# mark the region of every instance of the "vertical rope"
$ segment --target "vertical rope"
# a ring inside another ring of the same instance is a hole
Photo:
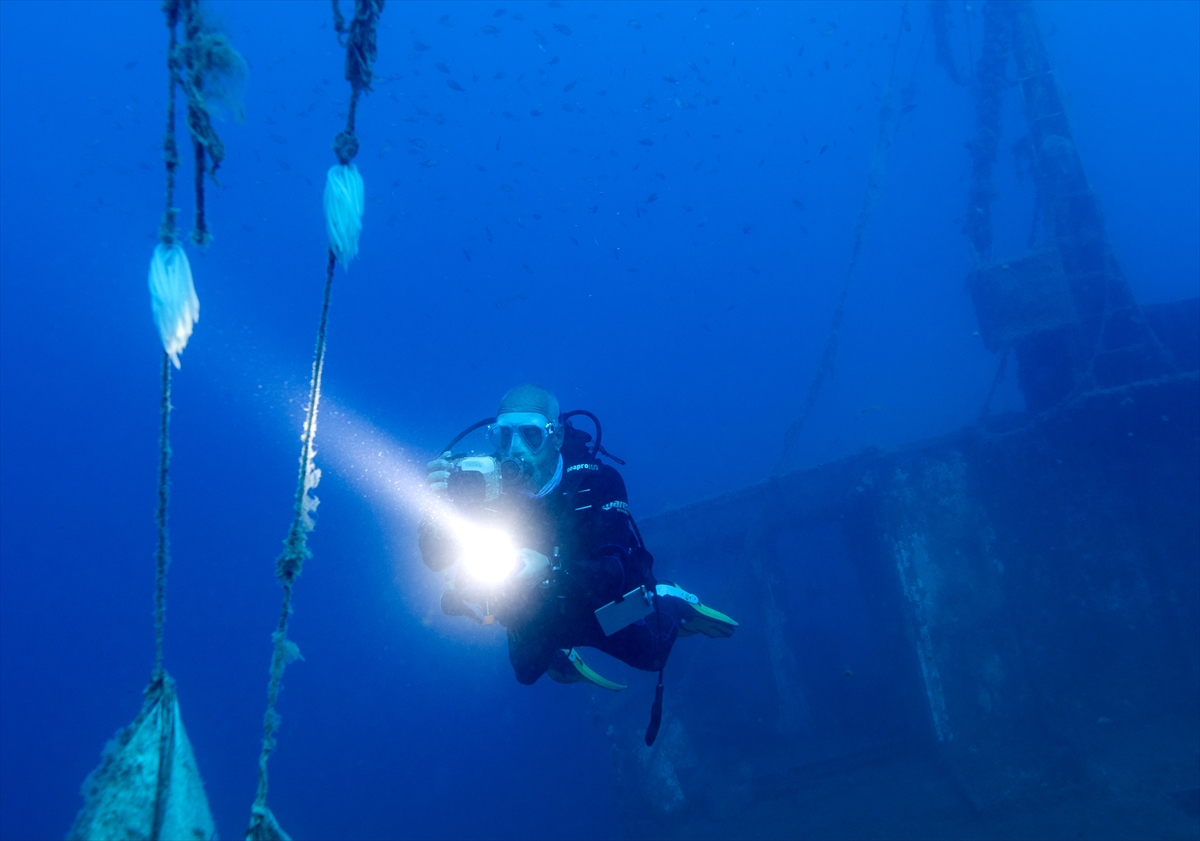
[[[325,354],[329,307],[336,260],[333,250],[329,248],[323,299],[312,368],[309,397],[302,439],[302,448],[292,519],[283,552],[277,560],[276,574],[284,590],[279,619],[272,637],[274,643],[268,691],[268,705],[264,720],[264,734],[259,760],[258,783],[248,838],[260,824],[273,821],[266,807],[268,788],[268,760],[276,744],[276,735],[280,721],[276,708],[284,671],[288,663],[300,656],[297,647],[287,639],[287,634],[294,584],[311,552],[307,546],[307,536],[314,526],[311,516],[316,501],[309,493],[320,474],[315,467],[315,441]]]
[[[165,245],[172,245],[176,238],[176,218],[178,211],[174,206],[175,178],[179,163],[178,147],[176,137],[176,88],[179,83],[179,71],[176,29],[178,21],[179,5],[178,0],[166,0],[163,7],[169,32],[169,40],[167,56],[168,76],[168,99],[165,132],[163,142],[163,159],[166,172],[165,179],[165,208],[159,231],[160,241]]]
[[[309,493],[318,483],[321,473],[315,466],[315,444],[331,294],[337,259],[331,246],[327,251],[326,276],[312,370],[292,519],[282,553],[276,561],[276,573],[283,591],[279,620],[272,635],[273,648],[262,744],[258,766],[258,783],[249,826],[246,833],[246,839],[270,839],[287,837],[266,805],[269,785],[268,761],[274,749],[280,720],[276,708],[286,665],[300,656],[297,646],[287,638],[294,585],[311,553],[307,545],[307,537],[315,525],[311,515],[319,501]],[[335,138],[333,148],[340,163],[345,167],[356,155],[360,146],[355,131],[357,103],[362,91],[370,91],[371,65],[376,56],[375,30],[385,0],[355,0],[355,17],[348,28],[335,0],[333,0],[334,26],[340,44],[344,42],[346,50],[345,76],[352,86],[346,126]]]
[[[773,475],[784,472],[791,462],[802,429],[814,406],[825,381],[834,370],[846,304],[863,246],[866,228],[876,201],[882,189],[887,154],[891,146],[897,123],[897,114],[893,99],[894,80],[901,35],[908,27],[907,2],[902,7],[898,33],[892,44],[892,58],[888,84],[882,96],[877,137],[869,168],[867,185],[854,230],[852,249],[825,346],[816,371],[809,385],[800,413],[786,431],[780,457],[772,470]],[[911,95],[911,83],[904,93],[906,98]],[[905,111],[909,110],[910,103],[905,103]]]
[[[155,591],[155,665],[151,684],[161,681],[163,674],[163,636],[165,616],[165,585],[167,568],[170,562],[168,535],[169,477],[171,451],[169,440],[171,373],[170,356],[164,352],[162,358],[160,417],[160,443],[156,516],[157,534]]]

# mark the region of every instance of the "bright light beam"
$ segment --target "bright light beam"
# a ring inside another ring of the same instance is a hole
[[[497,529],[485,528],[462,516],[444,497],[429,490],[421,459],[374,425],[327,398],[326,420],[322,430],[322,454],[332,462],[340,476],[344,477],[370,502],[387,512],[404,514],[414,520],[430,517],[451,533],[463,550],[459,561],[466,572],[482,584],[496,586],[520,568],[518,552],[510,536]]]

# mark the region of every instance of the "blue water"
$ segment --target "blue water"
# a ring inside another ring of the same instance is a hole
[[[914,96],[887,154],[883,189],[867,221],[833,373],[803,431],[795,467],[948,432],[975,420],[999,362],[980,341],[964,279],[971,266],[962,229],[975,116],[969,94],[936,65],[925,3],[909,3],[906,30],[898,3],[496,3],[388,4],[380,24],[376,90],[360,103],[358,129],[367,200],[360,258],[335,278],[318,455],[321,504],[311,560],[297,586],[291,635],[305,655],[286,675],[279,749],[271,761],[271,807],[295,837],[611,837],[621,830],[608,746],[584,691],[543,681],[528,689],[513,681],[500,635],[440,616],[437,580],[419,562],[406,484],[457,430],[489,414],[508,387],[532,379],[604,419],[606,447],[621,457],[635,517],[751,485],[769,475],[818,362],[849,262],[888,79]],[[0,837],[61,838],[81,804],[79,788],[108,738],[135,715],[153,662],[152,603],[159,350],[145,276],[162,209],[166,31],[156,3],[7,1],[0,12]],[[244,120],[216,124],[229,153],[208,191],[212,246],[189,249],[202,315],[174,380],[172,546],[165,653],[222,837],[241,837],[253,796],[272,630],[279,606],[273,565],[290,518],[299,436],[324,273],[323,181],[349,94],[327,3],[213,2],[248,67]],[[1200,288],[1200,3],[1068,3],[1037,4],[1088,177],[1104,208],[1109,237],[1137,300],[1151,304],[1195,296]],[[1010,91],[997,167],[996,258],[1024,252],[1035,191],[1008,151],[1025,130],[1018,97]],[[980,44],[977,4],[952,3],[953,47],[964,68]],[[185,162],[177,202],[185,232],[192,224],[191,169]],[[993,412],[1023,408],[1011,375],[992,401]]]

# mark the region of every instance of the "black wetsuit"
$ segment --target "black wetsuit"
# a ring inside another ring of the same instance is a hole
[[[523,494],[504,495],[469,514],[508,531],[518,547],[533,549],[550,558],[551,568],[546,581],[528,589],[507,588],[495,594],[494,610],[498,621],[507,628],[510,659],[519,682],[533,684],[565,648],[592,646],[640,670],[659,671],[665,663],[679,630],[670,599],[655,598],[656,611],[607,638],[592,612],[642,584],[653,593],[652,557],[641,544],[631,520],[624,481],[614,468],[595,459],[569,435],[564,448],[561,483],[540,500]],[[430,519],[420,529],[420,546],[425,563],[437,572],[454,564],[458,549],[453,537]],[[462,600],[451,591],[451,604],[461,606]],[[461,612],[448,607],[444,597],[443,608],[450,612]]]

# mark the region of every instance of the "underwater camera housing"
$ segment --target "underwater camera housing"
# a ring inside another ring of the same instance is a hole
[[[513,458],[500,459],[493,456],[460,456],[453,459],[447,483],[448,497],[456,504],[479,504],[496,500],[504,491],[505,486],[522,485],[528,478],[528,471],[520,460]]]

